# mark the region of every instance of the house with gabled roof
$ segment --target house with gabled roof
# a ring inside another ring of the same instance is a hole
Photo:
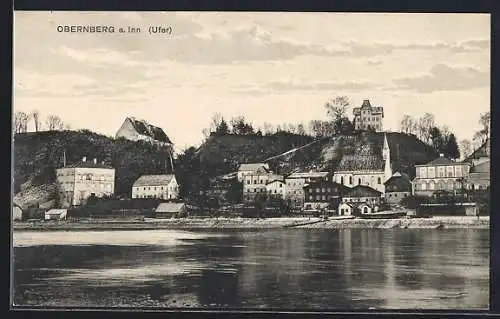
[[[132,198],[147,198],[170,199],[177,199],[179,196],[179,186],[177,182],[176,178],[174,174],[163,174],[159,175],[143,175],[138,178],[134,183],[132,187]]]
[[[116,138],[122,137],[134,141],[140,141],[140,140],[163,146],[171,146],[172,148],[173,144],[162,128],[155,126],[150,124],[144,120],[140,120],[133,117],[127,117],[124,121],[122,125],[119,129],[116,134]]]
[[[251,175],[268,173],[270,171],[269,166],[267,163],[244,163],[239,165],[238,169],[237,174],[238,181],[242,182],[244,178],[245,175]]]
[[[463,180],[467,179],[469,176],[471,165],[469,162],[459,162],[446,158],[442,153],[440,156],[432,161],[425,164],[415,165],[416,175],[412,182],[412,190],[414,195],[431,196],[437,192],[441,192],[445,191],[454,193],[458,190],[462,190],[463,186]]]
[[[400,203],[402,199],[411,195],[412,191],[412,186],[411,181],[408,175],[400,172],[395,172],[384,184],[385,188],[385,192],[384,197],[387,203],[395,204]]]
[[[468,162],[472,165],[477,165],[487,161],[489,161],[490,157],[491,146],[490,145],[490,139],[488,138],[484,143],[471,154],[464,159],[464,162]]]

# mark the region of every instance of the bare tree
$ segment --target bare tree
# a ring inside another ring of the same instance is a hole
[[[471,141],[467,139],[464,139],[460,141],[459,146],[461,157],[461,159],[464,159],[472,153],[472,145]]]
[[[423,142],[428,143],[430,142],[430,129],[435,126],[435,122],[434,115],[433,115],[429,113],[425,113],[423,117],[419,119],[418,124],[418,136]]]
[[[481,113],[479,122],[482,128],[477,132],[475,134],[476,138],[481,144],[485,142],[489,137],[490,131],[490,126],[491,118],[490,113],[491,112]]]
[[[64,130],[71,130],[71,126],[68,124],[64,124]]]
[[[266,135],[270,135],[274,133],[275,131],[274,127],[271,123],[265,122],[263,124],[263,133]]]
[[[215,113],[211,118],[210,129],[209,127],[210,132],[215,132],[220,123],[221,123],[222,119],[222,115],[219,113]]]
[[[404,115],[400,123],[400,131],[403,133],[407,134],[411,134],[412,128],[412,120],[411,116],[407,115]]]
[[[31,118],[33,121],[35,129],[35,132],[39,132],[41,129],[41,125],[40,112],[39,114],[38,110],[33,110],[31,113]]]
[[[58,130],[62,130],[64,126],[64,124],[60,117],[56,115],[49,115],[46,120],[46,125],[48,130],[51,131]]]
[[[27,126],[29,118],[28,114],[25,113],[21,111],[18,111],[15,113],[14,122],[15,133],[26,133],[27,131]]]
[[[325,106],[326,107],[328,116],[332,117],[333,121],[338,120],[346,116],[347,111],[350,104],[349,100],[347,96],[337,96],[326,103]]]

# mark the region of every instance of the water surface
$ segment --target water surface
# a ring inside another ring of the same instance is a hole
[[[489,230],[367,229],[316,230],[303,229],[261,231],[181,231],[165,230],[143,231],[92,231],[14,232],[14,304],[19,305],[69,307],[180,307],[296,309],[329,310],[392,309],[486,309],[489,305]]]

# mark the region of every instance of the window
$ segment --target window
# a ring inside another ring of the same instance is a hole
[[[326,199],[325,195],[323,195],[322,198],[323,201],[327,200]]]
[[[278,184],[281,185],[278,187],[282,188],[283,184],[282,183]]]
[[[254,180],[254,184],[257,184],[257,180]]]
[[[320,195],[316,195],[316,200],[319,201],[320,199]]]
[[[378,182],[379,186],[381,183],[381,179],[382,178],[378,177]]]
[[[341,185],[344,185],[344,177],[342,176],[340,180]]]
[[[353,180],[351,175],[349,178],[349,185],[352,185],[353,184]]]
[[[92,178],[91,174],[87,174],[86,176],[86,180],[91,180]]]
[[[247,184],[250,184],[250,180],[247,180]]]
[[[143,187],[143,190],[146,190],[146,187]]]
[[[358,178],[358,185],[361,185],[361,178]]]
[[[427,190],[427,185],[424,181],[421,185],[421,190],[423,191]]]
[[[261,184],[263,184],[263,180],[261,178],[260,183]]]
[[[320,192],[320,188],[316,188],[316,192],[319,193]]]
[[[322,192],[325,193],[326,191],[326,189],[324,188],[322,188]]]

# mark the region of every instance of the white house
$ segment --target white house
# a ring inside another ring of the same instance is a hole
[[[144,175],[138,178],[134,183],[132,187],[132,198],[148,198],[171,199],[175,199],[179,197],[179,186],[174,174],[164,174],[162,175]]]
[[[243,163],[245,164],[240,164],[237,174],[238,181],[242,182],[245,176],[248,175],[252,175],[269,173],[269,165],[266,163]]]
[[[65,220],[67,216],[67,210],[65,209],[52,209],[46,212],[45,213],[45,220]]]
[[[115,172],[114,168],[102,162],[98,162],[97,158],[94,158],[93,161],[87,161],[87,157],[83,157],[81,161],[56,170],[56,175],[61,202],[61,207],[66,208],[71,206],[83,204],[85,200],[92,196],[99,197],[114,195]]]
[[[350,216],[354,214],[354,209],[355,211],[356,205],[353,203],[342,202],[339,204],[338,211],[338,215],[343,216]]]
[[[269,181],[266,186],[266,190],[269,197],[279,197],[283,199],[286,198],[286,185],[284,181],[279,179],[274,179],[276,180]]]

